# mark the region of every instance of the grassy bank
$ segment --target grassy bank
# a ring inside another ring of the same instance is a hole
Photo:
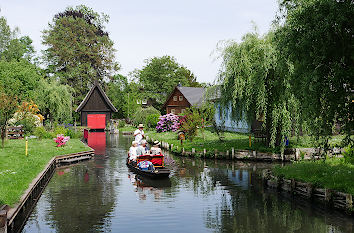
[[[225,152],[233,147],[237,150],[255,150],[261,152],[273,152],[277,153],[280,152],[280,148],[270,148],[265,145],[262,141],[256,140],[252,136],[252,144],[250,148],[249,143],[249,134],[236,133],[230,132],[223,132],[224,140],[220,141],[216,133],[209,130],[205,130],[204,137],[200,132],[193,142],[186,140],[182,143],[186,151],[191,151],[193,147],[198,152],[202,152],[204,148],[208,151],[214,152],[215,148],[216,149],[221,152]],[[178,145],[181,150],[181,142],[177,138],[177,132],[168,132],[158,133],[154,130],[145,130],[145,134],[151,138],[156,140],[168,142],[170,144]],[[298,138],[294,137],[290,138],[289,148],[308,148],[314,147],[314,143],[309,136],[303,136]],[[343,136],[339,135],[333,137],[330,142],[333,146],[339,143]],[[136,129],[133,127],[127,126],[120,129],[121,132],[126,131],[133,131]]]
[[[318,187],[333,189],[339,191],[347,193],[354,195],[354,165],[350,164],[344,163],[343,159],[337,158],[329,159],[325,161],[304,161],[291,164],[283,167],[277,166],[273,169],[274,175],[283,177],[287,179],[294,179],[305,182],[309,182]]]
[[[49,161],[55,156],[89,150],[79,139],[70,139],[65,147],[57,148],[56,145],[52,139],[45,139],[41,140],[33,139],[28,141],[28,149],[29,155],[25,157],[25,140],[11,140],[7,141],[4,148],[0,148],[0,204],[7,204],[12,205],[16,203],[32,181],[44,168]]]

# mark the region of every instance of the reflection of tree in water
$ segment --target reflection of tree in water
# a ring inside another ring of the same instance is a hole
[[[323,221],[323,216],[319,216],[316,212],[312,212],[310,207],[302,209],[296,208],[287,200],[283,200],[279,198],[273,193],[269,195],[267,193],[258,191],[253,188],[244,190],[239,184],[235,184],[229,175],[231,171],[226,171],[222,169],[210,169],[210,177],[214,180],[213,183],[218,183],[222,188],[222,195],[220,195],[220,202],[215,208],[209,207],[206,212],[205,217],[206,224],[208,228],[214,229],[218,232],[302,232],[348,232],[342,225],[338,225],[338,221],[332,221],[332,223],[337,223],[335,227],[331,226],[330,223]],[[243,174],[251,171],[244,170]]]
[[[113,209],[116,198],[114,187],[119,185],[113,175],[114,169],[109,166],[104,169],[95,169],[94,165],[91,161],[88,166],[76,166],[66,169],[71,169],[71,171],[60,176],[54,176],[48,187],[49,194],[48,196],[51,207],[47,220],[53,223],[58,232],[73,232],[77,230],[80,232],[90,232],[101,231],[106,229],[110,229],[110,224],[108,216]]]

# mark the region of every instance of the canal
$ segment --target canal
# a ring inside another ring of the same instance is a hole
[[[236,162],[229,161],[192,159],[168,155],[166,159],[172,172],[169,179],[157,181],[137,176],[128,170],[125,163],[126,155],[131,142],[130,138],[126,136],[101,133],[90,133],[88,144],[97,151],[94,159],[86,162],[58,169],[43,193],[26,223],[22,231],[27,233],[38,232],[150,232],[158,233],[163,232],[175,233],[190,232],[274,232],[354,232],[354,218],[335,211],[326,209],[302,200],[295,200],[285,194],[281,195],[269,190],[265,190],[259,181],[254,177],[257,171],[274,166],[268,163]]]

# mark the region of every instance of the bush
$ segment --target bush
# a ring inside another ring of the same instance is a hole
[[[40,140],[44,138],[46,138],[47,134],[47,132],[44,127],[36,127],[34,131],[34,135]]]
[[[354,148],[353,148],[350,146],[348,146],[345,150],[345,152],[343,154],[345,162],[348,163],[354,164]]]
[[[67,129],[67,132],[65,136],[69,136],[71,138],[81,138],[83,135],[81,131],[79,129],[76,133],[74,129]]]
[[[187,139],[189,139],[190,141],[194,141],[193,140],[197,135],[198,128],[202,127],[202,119],[198,112],[196,111],[188,111],[186,115],[181,120],[181,125],[180,130],[184,132]]]
[[[56,126],[54,130],[54,134],[55,136],[58,135],[62,134],[62,135],[66,136],[68,131],[68,129],[67,129],[63,126]]]
[[[153,114],[157,114],[160,115],[160,112],[158,110],[151,106],[152,107],[145,108],[141,108],[136,111],[134,115],[132,120],[134,125],[137,126],[138,124],[145,123],[148,116]]]
[[[35,119],[31,118],[27,117],[29,118],[25,118],[16,122],[16,125],[22,125],[23,127],[24,132],[25,130],[25,134],[31,134],[34,130],[36,126],[36,124]]]
[[[157,132],[163,132],[172,131],[174,132],[178,130],[180,125],[178,116],[171,113],[159,117],[159,121],[157,124],[156,128]]]
[[[119,120],[118,124],[118,128],[122,128],[126,126],[124,125],[126,125],[124,120]]]
[[[146,119],[146,122],[145,123],[147,127],[151,129],[156,128],[157,124],[159,121],[160,114],[153,114],[149,115]]]

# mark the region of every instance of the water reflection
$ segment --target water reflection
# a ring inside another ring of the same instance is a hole
[[[256,171],[273,166],[272,164],[193,159],[167,155],[166,161],[172,172],[169,179],[158,181],[136,175],[127,168],[125,163],[126,151],[130,144],[131,138],[120,135],[106,135],[104,141],[106,148],[99,151],[94,160],[68,167],[60,168],[53,177],[24,228],[24,232],[170,232],[349,232],[353,232],[354,218],[313,206],[307,201],[298,202],[285,195],[280,195],[264,189],[255,176]],[[91,147],[102,148],[102,143],[90,139]]]

